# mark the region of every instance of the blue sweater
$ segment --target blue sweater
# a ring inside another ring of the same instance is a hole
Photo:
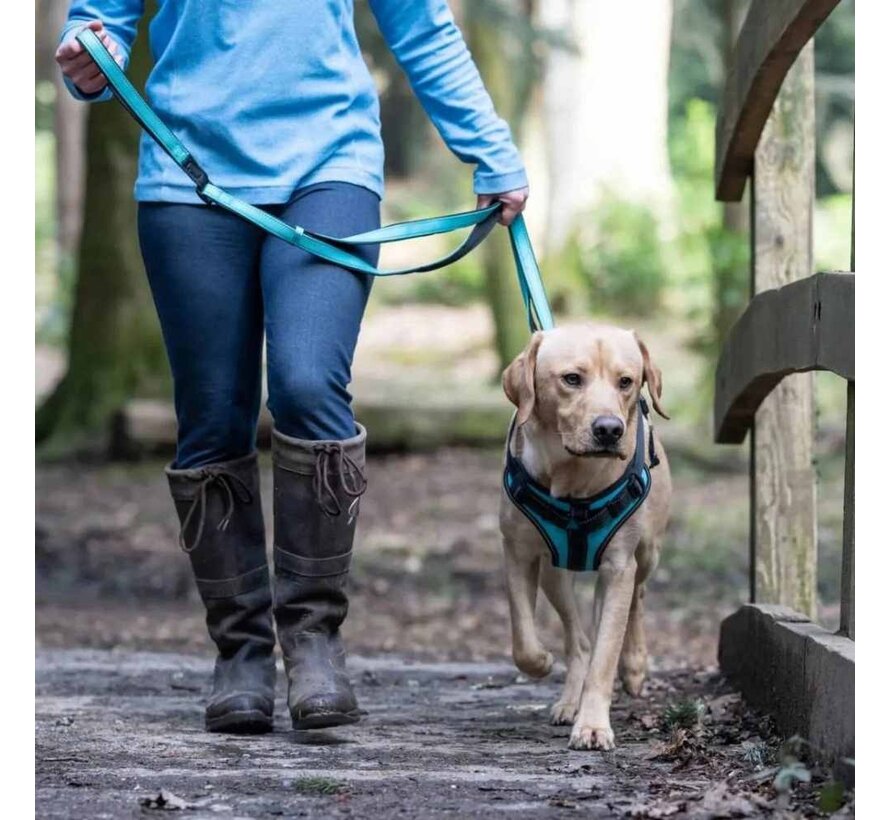
[[[158,0],[158,12],[148,25],[154,64],[145,89],[152,107],[188,147],[216,184],[253,203],[285,203],[297,188],[324,181],[339,180],[363,186],[382,196],[384,151],[380,135],[379,103],[374,84],[362,57],[353,22],[353,0]],[[368,0],[382,33],[408,77],[415,92],[447,145],[462,161],[475,164],[474,188],[477,193],[500,193],[527,185],[523,164],[505,122],[497,116],[446,0]],[[190,181],[146,135],[142,135],[136,197],[140,201],[199,202]],[[73,0],[61,39],[72,38],[87,20],[101,19],[125,55],[129,53],[143,9],[143,0]],[[107,100],[111,96],[108,90],[86,98],[69,81],[68,88],[79,99]]]

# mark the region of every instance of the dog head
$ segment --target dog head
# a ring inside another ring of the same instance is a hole
[[[637,404],[643,385],[647,385],[654,409],[665,418],[669,418],[661,408],[662,376],[643,341],[632,331],[606,325],[567,325],[534,334],[526,348],[503,372],[503,385],[506,395],[517,408],[517,423],[522,426],[531,419],[536,430],[558,436],[563,449],[570,455],[584,457],[596,456],[626,459],[632,455],[635,443],[627,433],[635,424]]]

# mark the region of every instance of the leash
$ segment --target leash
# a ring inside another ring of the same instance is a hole
[[[92,30],[84,27],[75,37],[96,63],[116,98],[145,131],[194,182],[198,196],[207,204],[222,207],[276,237],[317,257],[354,271],[374,276],[394,276],[434,270],[444,267],[466,256],[484,240],[495,226],[502,204],[498,203],[476,210],[392,224],[378,229],[346,237],[332,237],[297,226],[292,226],[216,186],[184,145],[151,108]],[[469,227],[473,230],[455,250],[434,261],[413,267],[381,269],[368,263],[350,251],[352,245],[381,244],[447,233]],[[531,331],[546,330],[555,326],[524,219],[520,213],[508,227],[519,285]]]

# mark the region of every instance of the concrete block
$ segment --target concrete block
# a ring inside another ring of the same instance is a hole
[[[829,632],[799,613],[782,606],[749,604],[744,606],[721,623],[719,661],[724,674],[739,689],[750,704],[773,715],[781,732],[786,735],[798,734],[809,741],[817,757],[835,766],[847,782],[852,781],[852,769],[843,759],[853,759],[855,752],[854,709],[855,647],[852,640]]]

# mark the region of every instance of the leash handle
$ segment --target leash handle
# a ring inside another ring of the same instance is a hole
[[[434,270],[444,267],[467,255],[483,241],[495,226],[502,204],[496,203],[481,209],[442,216],[391,224],[378,229],[346,237],[332,237],[289,224],[214,185],[204,170],[170,128],[161,120],[134,86],[101,41],[90,28],[82,28],[75,37],[93,59],[117,99],[141,127],[194,182],[198,196],[206,203],[221,207],[290,244],[339,266],[372,276],[394,276]],[[457,248],[439,259],[418,266],[393,269],[379,269],[349,251],[353,245],[380,244],[447,233],[471,226],[471,232]],[[509,231],[519,284],[531,331],[553,328],[553,320],[524,219],[520,213],[511,225]]]

